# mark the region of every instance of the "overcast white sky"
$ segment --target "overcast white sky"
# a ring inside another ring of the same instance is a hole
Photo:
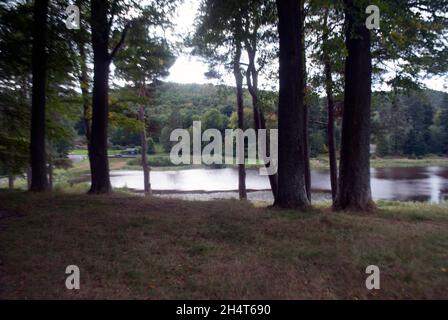
[[[198,57],[195,57],[188,54],[188,50],[184,50],[179,56],[176,62],[170,70],[170,75],[164,80],[167,81],[181,83],[196,83],[200,84],[209,83],[217,83],[217,80],[210,80],[205,77],[204,74],[208,69],[206,64],[202,63]],[[192,31],[194,21],[199,5],[199,0],[184,0],[184,2],[179,6],[175,15],[175,32],[185,35],[187,32]],[[431,89],[448,92],[448,81],[447,77],[437,77],[423,82]],[[233,85],[231,77],[224,79],[225,84]]]
[[[188,52],[183,52],[177,59],[170,71],[170,75],[166,80],[171,82],[184,83],[212,83],[213,81],[208,80],[203,74],[208,70],[207,65],[201,62],[199,58],[189,55]],[[185,0],[179,7],[175,15],[175,25],[176,23],[175,31],[184,35],[193,30],[193,24],[199,5],[199,1],[195,0]]]

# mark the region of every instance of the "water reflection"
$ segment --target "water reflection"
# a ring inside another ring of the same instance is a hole
[[[416,168],[384,168],[371,170],[371,183],[374,200],[423,201],[427,201],[437,203],[448,199],[448,168],[440,167],[420,167]],[[218,192],[229,191],[234,191],[238,189],[238,170],[233,168],[223,169],[196,169],[169,171],[151,171],[151,182],[153,190],[194,191],[214,191]],[[142,171],[111,171],[111,182],[114,187],[125,187],[143,190]],[[268,190],[270,186],[267,176],[260,176],[257,170],[247,170],[246,187],[250,190]],[[330,182],[328,170],[312,170],[312,189],[316,192],[328,192],[330,188]]]
[[[448,168],[440,167],[421,167],[417,168],[385,168],[372,170],[372,191],[375,199],[380,199],[404,201],[426,201],[437,203],[445,200],[448,195],[447,191],[448,187],[448,179],[443,177],[448,177]]]

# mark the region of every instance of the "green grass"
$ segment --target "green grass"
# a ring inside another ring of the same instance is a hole
[[[371,168],[378,168],[401,167],[418,167],[437,166],[441,166],[445,167],[448,166],[448,157],[442,157],[432,156],[420,159],[398,158],[399,157],[389,158],[384,158],[372,157],[370,162]],[[327,155],[318,155],[320,156],[311,159],[311,164],[312,168],[317,169],[325,169],[329,168],[329,163]]]
[[[89,182],[90,168],[89,160],[85,159],[77,163],[68,169],[56,168],[54,171],[53,184],[55,190],[64,191],[82,190],[87,189],[85,182]],[[127,159],[117,158],[111,158],[109,161],[110,170],[121,170],[126,168]],[[27,189],[27,182],[25,176],[19,176],[15,178],[14,186],[16,189],[25,190]],[[7,188],[7,182],[3,184],[0,183],[0,188]],[[140,170],[142,167],[136,169]],[[79,186],[76,184],[82,184]]]
[[[378,213],[331,213],[324,202],[308,212],[284,211],[254,206],[247,202],[231,201],[190,202],[155,198],[146,198],[117,193],[107,196],[89,196],[81,194],[35,194],[2,191],[0,197],[0,299],[92,298],[183,299],[295,299],[299,298],[324,299],[395,299],[448,298],[448,204],[438,205],[406,203],[380,202]],[[79,265],[81,272],[81,291],[65,290],[65,267],[70,264]],[[365,268],[371,264],[379,265],[381,272],[381,291],[369,291],[365,289]]]
[[[419,159],[413,159],[402,157],[395,157],[385,158],[373,157],[371,160],[371,167],[376,168],[399,167],[412,167],[435,166],[448,166],[448,157],[429,156]],[[165,167],[171,169],[176,168],[182,168],[191,167],[188,165],[175,166],[170,162],[169,153],[164,152],[162,146],[156,143],[156,153],[149,156],[148,160],[151,165],[155,167]],[[328,155],[320,155],[311,159],[311,166],[315,169],[327,169],[329,166]],[[126,169],[139,167],[139,159],[130,159]],[[70,153],[76,155],[87,155],[87,150],[81,149],[75,149]],[[257,164],[250,164],[246,161],[247,168],[256,168],[263,164],[257,160]],[[109,155],[119,154],[121,150],[108,150]],[[221,167],[232,167],[232,165],[224,165]]]
[[[88,154],[88,150],[86,149],[75,149],[71,151],[70,154],[75,155],[83,155],[87,156]]]
[[[212,168],[219,168],[238,167],[234,164],[220,164],[204,165],[206,164],[198,165],[190,165],[186,164],[174,165],[171,161],[169,154],[155,154],[148,156],[148,162],[151,167],[162,169],[167,169],[171,170],[176,169],[183,169],[195,167]],[[125,169],[130,169],[141,170],[141,157],[136,157],[138,158],[128,159]],[[246,168],[258,168],[261,162],[257,161],[257,164],[249,163],[249,161],[246,161]],[[233,163],[235,160],[233,157]],[[230,159],[226,161],[231,161]]]
[[[70,154],[75,155],[80,155],[87,156],[88,154],[88,150],[86,149],[75,149],[71,151]],[[108,155],[116,155],[121,153],[123,151],[121,150],[109,149],[108,151]]]
[[[448,157],[439,157],[433,156],[431,157],[427,157],[419,159],[399,158],[375,158],[371,160],[371,166],[376,168],[399,167],[415,167],[438,166],[448,166]]]

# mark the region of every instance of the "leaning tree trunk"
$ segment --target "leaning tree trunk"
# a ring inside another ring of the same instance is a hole
[[[333,92],[332,66],[329,53],[329,46],[328,42],[329,34],[328,21],[329,9],[326,8],[325,12],[323,29],[324,28],[322,44],[323,57],[325,80],[325,85],[327,100],[328,115],[327,124],[327,137],[329,153],[330,180],[331,184],[332,199],[333,203],[336,201],[338,187],[337,168],[337,157],[335,137],[335,112]]]
[[[273,206],[277,206],[278,192],[278,173],[276,173],[268,176],[273,194],[274,202],[273,201]],[[259,113],[260,121],[260,129],[266,129],[266,123],[264,115],[261,109]],[[267,136],[266,141],[266,150],[270,150],[270,144],[271,142],[269,136]]]
[[[276,0],[279,19],[278,27],[280,42],[279,62],[280,66],[279,71],[280,84],[279,93],[278,121],[279,139],[278,186],[278,206],[284,208],[306,209],[310,204],[306,191],[305,180],[304,137],[304,132],[303,128],[304,120],[303,65],[303,45],[302,11],[297,0]]]
[[[266,125],[263,113],[260,107],[258,89],[258,72],[255,66],[255,53],[248,48],[249,61],[249,65],[246,74],[246,79],[248,90],[251,95],[252,99],[253,113],[254,127],[257,134],[260,129],[266,129]],[[277,173],[268,176],[274,200],[273,205],[275,206],[277,202],[277,193],[278,189],[277,182],[278,178]],[[270,144],[269,137],[267,137],[266,142],[266,150],[270,150],[269,146]],[[267,159],[262,159],[266,165]]]
[[[34,20],[32,52],[32,72],[33,76],[32,99],[31,131],[30,142],[31,182],[30,191],[40,192],[46,190],[48,185],[46,167],[45,138],[45,115],[46,93],[46,74],[47,56],[46,52],[48,0],[34,1]]]
[[[91,172],[91,186],[89,193],[93,194],[108,193],[112,190],[110,182],[108,157],[107,152],[108,109],[108,83],[110,60],[110,56],[108,50],[108,42],[109,36],[107,12],[107,3],[101,0],[91,0],[92,30],[92,43],[94,58],[94,75],[92,97],[92,115],[91,138],[89,149],[89,153]]]
[[[145,118],[144,107],[142,104],[139,109],[139,120],[141,121],[142,125],[142,130],[140,134],[141,140],[142,155],[141,157],[142,165],[144,180],[144,191],[146,195],[150,195],[151,193],[150,176],[150,166],[149,168],[147,153],[148,153],[147,142],[146,129]]]
[[[338,195],[334,207],[338,210],[358,210],[367,211],[374,208],[371,192],[370,179],[370,124],[371,102],[371,82],[372,68],[370,31],[365,27],[365,8],[353,0],[345,0],[346,29],[346,45],[348,53],[345,66],[345,86],[344,107],[342,132],[340,170]]]

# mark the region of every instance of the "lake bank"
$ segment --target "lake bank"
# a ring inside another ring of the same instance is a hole
[[[417,158],[414,159],[402,157],[390,157],[384,158],[376,157],[372,157],[370,163],[372,168],[399,167],[409,167],[432,166],[441,166],[448,167],[448,157],[430,156],[429,157]],[[158,153],[149,155],[149,163],[155,170],[162,169],[171,169],[173,170],[181,168],[183,169],[190,168],[210,167],[211,166],[187,165],[174,166],[170,164],[169,154],[165,153]],[[128,159],[112,158],[119,153],[119,150],[109,150],[109,153],[112,157],[108,160],[111,162],[115,162],[122,163],[122,169],[127,169],[131,170],[136,167],[140,167],[135,159]],[[320,169],[320,168],[324,169],[329,168],[328,159],[328,155],[321,155],[310,159],[312,169],[313,168]],[[78,157],[83,157],[87,158],[87,150],[76,150],[71,154]],[[230,165],[223,165],[219,167],[233,167]],[[259,167],[256,165],[248,165],[248,167]],[[128,163],[136,163],[133,165]]]
[[[321,205],[309,212],[284,211],[254,206],[248,202],[225,200],[221,201],[199,202],[131,196],[117,193],[109,196],[90,196],[79,194],[35,194],[1,191],[0,196],[0,298],[5,299],[62,299],[343,299],[448,299],[448,205],[379,203],[379,211],[374,214],[334,213]],[[64,269],[70,264],[79,265],[81,272],[81,291],[70,291],[64,288]],[[381,291],[368,291],[365,287],[365,268],[371,264],[379,266],[381,273]]]
[[[448,159],[442,158],[433,158],[420,160],[398,159],[373,159],[377,165],[371,169],[373,198],[376,200],[439,202],[444,201],[448,198]],[[168,167],[152,167],[151,176],[152,189],[157,193],[167,197],[189,200],[206,200],[239,198],[236,192],[238,179],[236,169],[232,167],[188,166]],[[143,189],[143,180],[140,166],[128,164],[138,162],[137,159],[110,158],[111,181],[114,188],[137,192]],[[55,169],[54,188],[58,191],[86,191],[90,180],[88,159],[83,159],[79,155],[74,157],[74,166],[68,169]],[[313,201],[329,200],[330,185],[328,169],[322,164],[324,160],[313,159],[312,179]],[[247,169],[247,177],[246,182],[249,193],[249,200],[272,202],[272,197],[267,177],[258,175],[258,171],[253,167]],[[26,182],[24,178],[16,180],[16,188],[26,189]],[[440,166],[422,166],[429,163],[440,164]],[[0,187],[7,187],[7,181],[3,180]],[[390,163],[398,167],[389,167]],[[317,160],[320,164],[316,165]]]

